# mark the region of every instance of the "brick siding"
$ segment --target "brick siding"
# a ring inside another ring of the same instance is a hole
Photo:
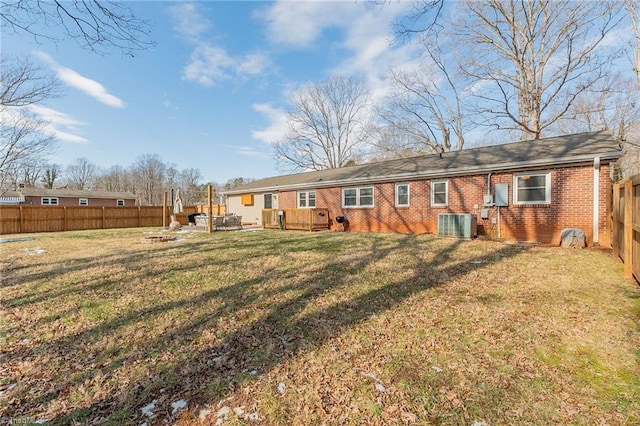
[[[432,207],[430,202],[431,180],[412,180],[361,186],[374,186],[374,208],[342,208],[342,187],[316,189],[316,206],[330,209],[331,229],[342,230],[342,226],[335,222],[335,216],[343,215],[348,218],[350,231],[396,232],[403,233],[437,233],[437,217],[439,213],[471,213],[477,215],[479,235],[498,236],[498,207],[489,207],[489,219],[482,220],[479,213],[483,207],[483,195],[487,193],[487,174],[440,179],[448,181],[448,207]],[[543,205],[513,205],[513,173],[496,173],[491,176],[491,190],[493,194],[495,184],[504,183],[509,185],[509,207],[500,207],[500,236],[506,240],[529,241],[555,245],[559,243],[561,231],[566,228],[578,228],[586,233],[588,244],[593,243],[593,166],[578,166],[573,167],[525,171],[530,172],[551,172],[551,203]],[[606,246],[610,243],[607,213],[607,192],[610,188],[610,165],[602,165],[600,169],[599,230],[599,242]],[[410,207],[395,207],[395,183],[408,183],[410,190]],[[280,192],[280,208],[297,208],[295,191]]]

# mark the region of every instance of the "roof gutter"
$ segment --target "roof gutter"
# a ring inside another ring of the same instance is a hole
[[[257,192],[266,192],[315,188],[319,188],[388,182],[409,179],[423,179],[474,175],[495,172],[509,171],[526,168],[536,168],[562,165],[592,164],[595,156],[602,160],[616,160],[622,154],[618,151],[596,155],[586,155],[553,159],[536,160],[523,162],[515,162],[495,164],[462,169],[448,169],[432,170],[419,173],[412,172],[389,175],[375,176],[338,180],[307,182],[296,184],[268,186],[227,191],[221,193],[226,196]]]

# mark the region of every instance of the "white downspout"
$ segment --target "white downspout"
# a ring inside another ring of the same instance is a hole
[[[594,160],[593,190],[593,246],[599,246],[599,192],[600,179],[599,175],[600,171],[600,157],[595,157]]]

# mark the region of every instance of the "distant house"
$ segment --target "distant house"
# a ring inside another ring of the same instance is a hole
[[[52,206],[136,206],[136,197],[133,193],[125,192],[91,191],[85,190],[55,189],[32,188],[26,187],[4,193],[0,198],[0,204],[14,204]]]
[[[245,220],[254,219],[260,225],[262,209],[311,208],[328,208],[331,229],[338,230],[342,227],[335,219],[339,216],[347,218],[349,230],[412,233],[437,233],[442,223],[441,213],[462,214],[477,223],[477,233],[510,240],[529,241],[551,244],[559,242],[561,231],[567,227],[584,230],[589,244],[610,244],[610,231],[608,221],[608,197],[610,193],[612,164],[621,156],[620,147],[608,132],[591,132],[531,141],[525,141],[380,162],[328,170],[272,177],[256,181],[225,193],[227,197],[227,211],[242,215]]]

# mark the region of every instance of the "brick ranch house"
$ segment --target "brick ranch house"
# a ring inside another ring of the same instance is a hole
[[[49,189],[25,187],[12,191],[6,191],[0,198],[0,204],[11,204],[53,206],[136,206],[136,197],[133,193],[125,192],[91,191],[85,190],[55,189]]]
[[[415,233],[436,233],[439,213],[466,213],[477,217],[477,234],[512,240],[558,245],[563,228],[576,228],[584,231],[589,245],[609,245],[608,198],[611,188],[611,166],[621,155],[620,147],[608,132],[600,131],[504,144],[326,170],[265,178],[226,193],[228,211],[256,220],[259,225],[262,208],[328,208],[331,230],[342,230],[335,217],[346,216],[351,231]]]

